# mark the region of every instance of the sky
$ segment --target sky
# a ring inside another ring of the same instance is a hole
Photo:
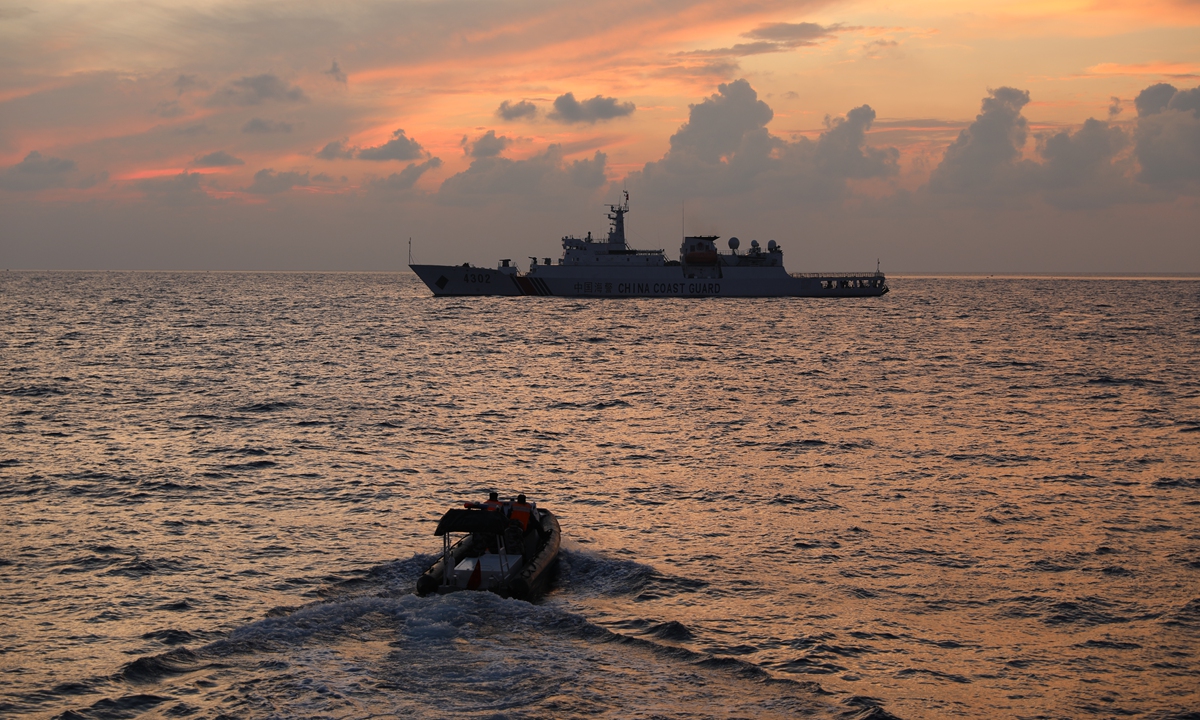
[[[676,255],[683,232],[779,241],[791,271],[953,272],[1004,273],[1200,273],[1200,2],[1193,0],[824,2],[665,0],[583,3],[554,0],[410,0],[246,2],[0,0],[0,266],[11,269],[396,271],[416,262],[492,265],[500,258],[558,257],[561,236],[606,231],[605,206],[630,193],[630,244]]]

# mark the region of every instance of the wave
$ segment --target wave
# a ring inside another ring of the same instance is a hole
[[[248,413],[267,413],[290,409],[296,406],[294,403],[283,401],[266,401],[264,402],[254,403],[244,406],[236,407],[234,411]]]
[[[46,385],[30,385],[28,386],[0,387],[0,395],[7,395],[15,397],[25,397],[29,398],[44,397],[54,395],[62,395],[66,392],[59,387]]]
[[[818,684],[776,677],[753,663],[665,644],[691,635],[679,622],[652,623],[638,629],[640,636],[625,635],[596,624],[553,603],[536,605],[487,593],[456,593],[444,596],[364,596],[306,606],[281,617],[263,619],[232,631],[227,638],[188,654],[166,653],[136,667],[139,672],[164,676],[205,664],[237,665],[297,686],[294,676],[305,668],[320,672],[334,645],[342,655],[363,638],[388,637],[390,650],[370,669],[373,686],[390,692],[374,699],[419,716],[481,717],[507,711],[579,718],[645,701],[644,693],[656,686],[660,703],[687,708],[746,706],[759,711],[741,713],[767,717],[800,714],[822,717],[857,717],[879,706],[837,705]],[[331,686],[318,690],[306,685],[299,688],[303,710],[293,709],[292,714],[313,714],[328,703]],[[273,667],[287,672],[264,672],[263,657],[269,655]],[[369,702],[359,693],[355,702]]]
[[[630,560],[617,559],[581,550],[564,549],[560,553],[557,586],[562,591],[584,596],[632,596],[636,599],[644,600],[655,599],[700,591],[709,585],[706,581],[663,573],[650,566]]]

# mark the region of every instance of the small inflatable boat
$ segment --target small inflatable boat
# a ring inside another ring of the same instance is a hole
[[[417,594],[423,596],[433,593],[441,594],[463,590],[488,590],[509,598],[530,599],[545,592],[560,548],[560,529],[556,517],[547,510],[531,509],[524,527],[520,520],[510,516],[511,501],[501,501],[490,506],[470,503],[464,509],[451,509],[442,516],[434,533],[444,539],[442,555],[417,581]]]

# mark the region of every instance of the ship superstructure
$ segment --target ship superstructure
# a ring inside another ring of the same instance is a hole
[[[731,236],[728,241],[729,253],[719,253],[716,235],[684,236],[677,260],[668,260],[663,250],[638,250],[629,247],[625,232],[625,216],[629,211],[628,193],[624,193],[622,203],[608,205],[610,226],[606,238],[563,236],[562,255],[555,265],[550,258],[531,257],[528,271],[520,272],[510,259],[501,260],[495,270],[470,266],[409,265],[436,295],[552,295],[576,297],[698,297],[715,296],[738,297],[836,297],[879,296],[888,292],[885,276],[878,269],[873,273],[799,274],[785,271],[781,245],[770,239],[765,250],[753,239],[747,252],[740,252],[740,239]]]

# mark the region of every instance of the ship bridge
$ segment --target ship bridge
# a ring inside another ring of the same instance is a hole
[[[633,249],[628,246],[625,234],[624,216],[629,210],[627,191],[621,204],[608,204],[609,211],[610,229],[605,239],[595,239],[590,232],[584,237],[566,236],[562,237],[563,255],[558,265],[585,266],[653,267],[667,265],[664,250],[643,250]]]

